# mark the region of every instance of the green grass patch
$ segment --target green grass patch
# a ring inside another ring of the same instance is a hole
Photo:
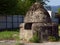
[[[56,37],[52,36],[49,36],[48,39],[49,41],[54,42],[58,41]]]
[[[38,35],[37,37],[37,33],[35,33],[31,39],[28,41],[35,43],[39,43],[40,41]]]
[[[0,40],[19,40],[19,31],[7,31],[9,30],[0,32]]]

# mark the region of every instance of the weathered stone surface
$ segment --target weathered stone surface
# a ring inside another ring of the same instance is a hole
[[[58,38],[58,25],[54,23],[33,23],[32,27],[33,33],[34,35],[37,31],[39,37],[41,41],[48,41],[48,37],[50,36],[54,36],[54,37]]]
[[[24,41],[29,41],[30,37],[31,39],[33,35],[31,34],[33,34],[32,31],[33,30],[28,30],[24,29],[24,27],[25,23],[22,23],[21,25],[22,27],[20,29],[20,39]]]
[[[35,2],[37,3],[33,4],[27,13],[25,17],[24,22],[30,23],[31,22],[51,22],[51,20],[49,15],[45,8],[39,3]]]

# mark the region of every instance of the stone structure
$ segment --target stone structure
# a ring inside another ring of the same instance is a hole
[[[48,13],[45,9],[40,3],[36,2],[36,3],[32,5],[30,9],[28,11],[25,17],[24,21],[25,22],[21,24],[20,27],[20,36],[21,40],[29,41],[30,37],[31,39],[35,33],[38,32],[38,36],[41,40],[42,41],[47,41],[48,40],[48,36],[53,36],[57,37],[58,35],[58,31],[57,24],[51,22],[51,21],[50,17]]]

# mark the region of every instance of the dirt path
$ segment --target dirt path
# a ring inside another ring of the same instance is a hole
[[[16,45],[17,42],[15,41],[0,41],[0,45]]]
[[[60,42],[47,42],[45,43],[24,43],[24,45],[60,45]],[[15,43],[19,43],[16,41],[0,41],[0,45],[18,45]]]
[[[31,43],[27,43],[24,45],[60,45],[60,42],[48,42],[44,43],[35,43],[29,44]]]

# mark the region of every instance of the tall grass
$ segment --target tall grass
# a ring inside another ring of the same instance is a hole
[[[19,38],[19,31],[15,30],[16,31],[10,30],[12,31],[6,30],[1,32],[0,33],[0,40],[18,40]]]

